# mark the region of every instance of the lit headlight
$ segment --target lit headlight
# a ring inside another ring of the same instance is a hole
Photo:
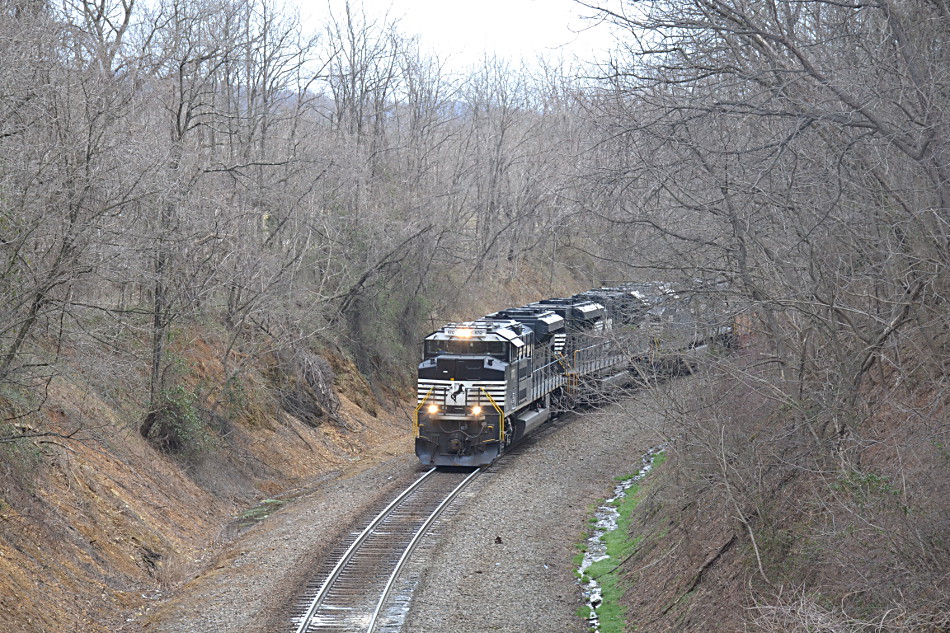
[[[438,406],[434,404],[430,404],[427,409],[429,414],[434,414],[438,412]]]
[[[481,414],[482,409],[481,407],[476,405],[472,407],[471,411],[472,415],[476,416]]]

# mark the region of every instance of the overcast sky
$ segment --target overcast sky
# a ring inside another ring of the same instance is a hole
[[[610,47],[608,27],[581,18],[590,11],[570,0],[350,0],[352,7],[364,6],[367,16],[384,16],[399,20],[400,32],[408,36],[418,35],[424,48],[435,52],[454,69],[461,69],[481,62],[486,52],[517,61],[533,62],[540,55],[556,59],[559,55],[570,61],[575,55],[588,62],[593,55]],[[329,0],[329,5],[339,10],[346,0]],[[320,20],[320,8],[312,6],[313,19]],[[326,1],[316,0],[315,4],[322,4],[326,12]]]

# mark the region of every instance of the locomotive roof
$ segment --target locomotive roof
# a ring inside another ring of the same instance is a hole
[[[576,319],[591,320],[605,316],[606,312],[602,304],[583,298],[572,297],[570,298],[553,298],[544,300],[530,305],[529,307],[552,309],[560,313],[563,313],[564,317],[571,317]]]
[[[613,317],[629,318],[650,307],[651,303],[644,294],[636,290],[613,287],[606,287],[590,290],[574,295],[575,298],[593,300],[605,305]]]
[[[491,314],[486,318],[493,319],[515,319],[518,317],[530,317],[536,320],[547,323],[554,323],[563,319],[551,310],[546,308],[527,306],[521,307],[507,308]]]
[[[508,308],[492,314],[485,318],[492,319],[508,319],[517,321],[531,328],[539,338],[564,329],[564,318],[547,308],[524,306],[515,308]]]
[[[519,322],[511,319],[500,320],[488,319],[480,319],[476,321],[447,324],[438,330],[427,336],[425,340],[456,340],[460,339],[481,340],[497,340],[501,339],[513,343],[517,348],[525,345],[524,337],[526,333]]]

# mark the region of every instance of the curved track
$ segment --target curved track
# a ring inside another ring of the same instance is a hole
[[[443,472],[432,469],[421,476],[368,523],[361,531],[352,533],[346,543],[331,557],[318,579],[310,583],[296,607],[292,630],[296,633],[370,632],[383,630],[383,616],[389,596],[404,564],[436,519],[466,485],[481,472]]]

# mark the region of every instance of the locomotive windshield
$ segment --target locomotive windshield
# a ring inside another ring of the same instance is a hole
[[[426,340],[425,345],[425,357],[430,358],[435,356],[447,354],[460,355],[489,355],[504,360],[506,356],[506,343],[501,341],[490,341],[463,339],[450,339],[448,340]]]

